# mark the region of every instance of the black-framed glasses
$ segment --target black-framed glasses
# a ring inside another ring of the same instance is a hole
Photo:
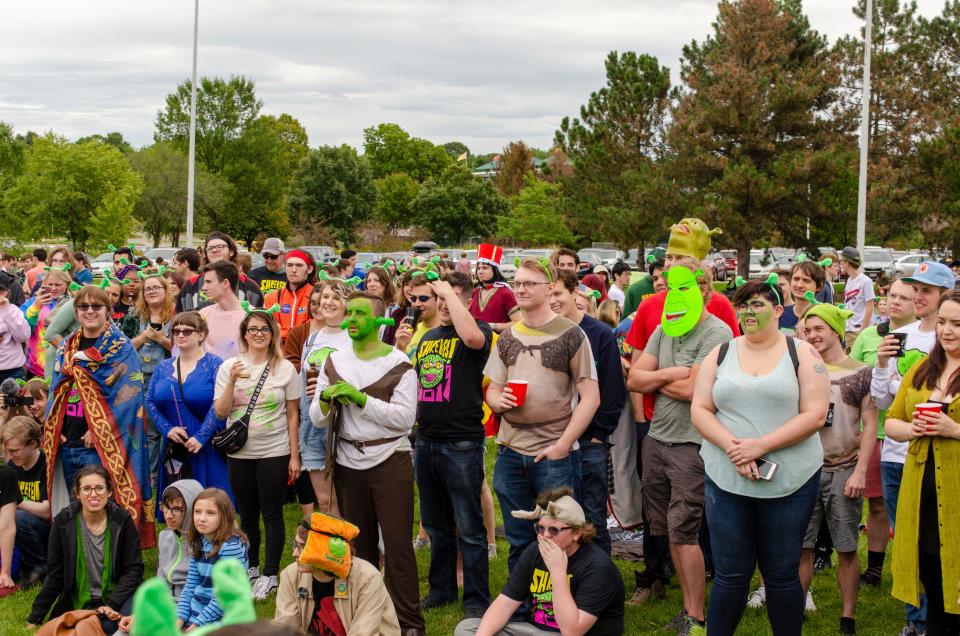
[[[176,337],[188,337],[196,332],[198,330],[188,327],[179,327],[171,329],[172,335]]]
[[[102,304],[92,303],[81,303],[83,304],[78,304],[74,307],[80,312],[85,312],[91,310],[98,312],[106,307]]]
[[[418,301],[422,303],[428,302],[434,297],[429,295],[420,295],[418,296],[408,296],[408,300],[411,304]]]
[[[183,514],[187,511],[183,506],[171,506],[161,502],[160,507],[165,511],[178,514]]]
[[[548,527],[541,524],[535,524],[534,529],[537,535],[545,534],[551,538],[556,538],[559,534],[561,532],[565,530],[569,530],[573,527],[568,526],[562,527]]]
[[[269,335],[272,331],[270,327],[266,326],[261,327],[251,326],[246,327],[246,333],[250,335]]]
[[[216,252],[221,251],[228,248],[228,244],[224,243],[218,244],[209,244],[205,247],[207,252]]]
[[[518,289],[522,288],[528,291],[539,285],[549,285],[549,282],[523,281],[515,281],[511,282],[512,289]]]
[[[79,493],[85,496],[88,496],[92,494],[102,495],[107,492],[107,487],[104,485],[97,485],[95,486],[84,486],[79,488]]]

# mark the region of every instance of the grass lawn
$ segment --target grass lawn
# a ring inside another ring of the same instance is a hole
[[[892,583],[889,571],[889,549],[881,587],[861,589],[858,600],[857,625],[858,633],[873,636],[897,634],[903,626],[904,606],[889,595]],[[834,634],[838,632],[840,603],[835,566],[814,577],[813,592],[818,612],[809,615],[804,632],[808,634]],[[665,600],[639,607],[626,607],[626,634],[658,634],[680,608],[681,598],[679,587],[674,581]],[[4,598],[0,603],[0,635],[13,636],[30,634],[24,625],[37,589]],[[460,606],[450,606],[426,612],[427,632],[432,635],[450,635],[460,618]],[[498,542],[498,559],[490,564],[490,589],[494,596],[506,583],[508,545],[502,537]],[[755,610],[747,608],[738,633],[753,635],[771,634],[764,610]],[[634,589],[633,571],[640,566],[634,562],[615,560],[624,578],[628,598]],[[429,551],[417,552],[421,597],[426,595]],[[301,515],[299,505],[288,504],[284,510],[289,538]],[[274,603],[272,598],[255,604],[260,618],[273,618]],[[144,553],[147,574],[156,572],[156,549]],[[487,467],[489,482],[492,478],[495,445],[488,439]],[[289,564],[291,543],[288,539],[281,568]],[[866,537],[860,541],[861,563],[866,564]],[[496,523],[502,524],[502,516],[497,502]]]

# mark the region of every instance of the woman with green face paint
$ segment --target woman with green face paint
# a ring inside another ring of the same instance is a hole
[[[716,348],[705,359],[697,379],[691,409],[691,421],[704,438],[701,450],[705,472],[705,512],[713,545],[725,546],[714,553],[714,580],[707,617],[711,635],[733,635],[742,617],[752,572],[758,563],[766,588],[768,614],[774,634],[801,634],[805,601],[798,570],[803,536],[811,515],[818,490],[823,451],[817,431],[824,424],[829,398],[829,379],[820,356],[811,346],[778,332],[778,321],[783,311],[781,289],[775,280],[746,282],[735,293],[733,301],[744,335]]]

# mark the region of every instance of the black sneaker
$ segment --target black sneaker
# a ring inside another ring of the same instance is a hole
[[[28,589],[40,583],[45,576],[44,572],[39,569],[33,569],[21,575],[16,582],[19,587],[24,590]]]
[[[482,619],[485,612],[485,610],[477,607],[466,607],[463,611],[461,620],[472,619],[470,618]]]
[[[881,582],[881,577],[872,573],[867,570],[860,575],[859,580],[859,584],[861,587],[866,586],[874,587],[879,585]]]
[[[442,601],[433,597],[428,596],[421,601],[420,606],[421,611],[425,611],[436,608],[448,605],[454,601]]]
[[[832,566],[832,564],[828,557],[826,557],[822,554],[815,553],[814,560],[814,571],[819,572]]]

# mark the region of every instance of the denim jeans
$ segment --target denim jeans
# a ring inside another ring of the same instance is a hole
[[[713,552],[714,580],[710,595],[707,620],[711,636],[731,635],[735,633],[745,608],[751,579],[758,562],[765,586],[768,618],[775,636],[801,635],[804,617],[804,595],[798,571],[803,537],[813,511],[820,481],[820,470],[792,494],[780,498],[762,499],[736,495],[722,490],[709,477],[705,477],[705,513],[709,524],[713,542],[719,549]]]
[[[419,491],[421,521],[431,541],[431,558],[428,577],[429,587],[428,597],[441,602],[456,602],[458,597],[457,576],[457,548],[459,547],[463,560],[463,607],[485,610],[490,603],[489,586],[489,567],[486,536],[480,499],[483,480],[483,441],[433,442],[417,436],[413,466]]]
[[[545,459],[538,463],[534,462],[534,456],[524,455],[501,445],[496,461],[494,475],[494,487],[503,512],[505,534],[509,544],[508,567],[511,571],[525,548],[536,540],[532,521],[515,519],[509,512],[516,510],[530,511],[534,509],[537,497],[545,491],[563,486],[570,487],[577,493],[579,489],[580,462],[579,451],[573,451],[566,457],[557,461]]]
[[[890,526],[895,529],[897,506],[897,501],[901,484],[904,465],[898,462],[880,461],[884,501]],[[920,598],[921,603],[919,608],[910,604],[906,604],[906,617],[908,622],[922,628],[926,626],[927,600],[925,595],[921,593]]]
[[[63,474],[71,500],[74,499],[73,485],[74,478],[77,472],[82,468],[89,465],[102,465],[99,456],[95,448],[87,448],[83,446],[77,447],[69,447],[61,445],[58,450],[58,456],[62,463]]]
[[[609,454],[609,443],[592,443],[581,441],[580,449],[581,483],[581,503],[585,514],[586,520],[596,528],[596,536],[593,543],[610,555],[611,550],[611,543],[609,531],[607,527],[607,505],[609,497],[607,478],[607,462]]]
[[[50,527],[50,523],[24,510],[18,508],[15,513],[16,527],[16,546],[20,553],[22,567],[24,571],[39,570],[45,573],[47,569],[47,550]]]

